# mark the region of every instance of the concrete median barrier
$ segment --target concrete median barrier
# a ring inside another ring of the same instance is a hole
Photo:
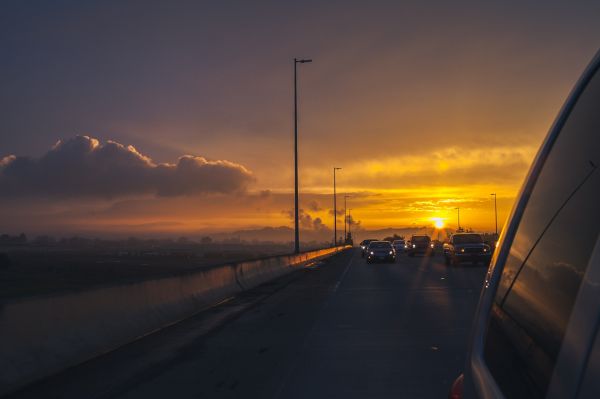
[[[308,252],[296,255],[279,256],[206,268],[176,276],[97,288],[83,291],[20,299],[0,304],[0,396],[33,382],[113,350],[152,332],[182,320],[232,295],[261,284],[303,267],[308,263],[331,255],[346,248],[339,247]]]
[[[307,262],[313,262],[330,255],[336,252],[336,248],[329,248],[320,250],[293,255],[267,258],[261,261],[242,262],[237,265],[236,271],[238,274],[238,280],[244,289],[252,288],[264,282],[281,276],[297,268],[305,266]]]

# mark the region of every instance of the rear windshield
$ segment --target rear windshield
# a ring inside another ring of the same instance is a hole
[[[483,243],[483,240],[481,235],[477,234],[463,234],[459,235],[455,235],[453,239],[454,244],[473,243]]]
[[[431,239],[427,236],[413,236],[412,238],[412,242],[429,242],[430,240]]]
[[[389,242],[385,242],[381,241],[383,242],[374,242],[370,243],[370,248],[387,248],[391,247],[391,244]]]

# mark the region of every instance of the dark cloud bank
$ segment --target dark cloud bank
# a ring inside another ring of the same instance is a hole
[[[102,144],[96,139],[86,136],[77,136],[66,140],[61,140],[50,150],[38,159],[11,155],[0,159],[0,197],[42,196],[57,197],[89,197],[112,198],[130,195],[178,196],[205,193],[231,193],[243,190],[253,179],[251,172],[241,165],[223,160],[212,161],[201,157],[186,155],[179,158],[176,164],[161,163],[157,164],[148,157],[140,153],[132,146],[127,146],[111,141]]]

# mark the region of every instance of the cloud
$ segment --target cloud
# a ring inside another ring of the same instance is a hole
[[[343,209],[336,209],[336,212],[337,216],[344,216],[345,210]],[[328,212],[329,215],[333,216],[334,212],[334,210],[333,209],[329,209]]]
[[[500,185],[514,187],[522,181],[537,150],[537,146],[487,147],[477,143],[467,143],[461,147],[450,147],[413,154],[388,157],[379,156],[355,162],[344,167],[344,174],[340,174],[338,185],[341,189],[364,190],[390,189],[394,188],[456,186],[483,184]],[[326,187],[330,178],[326,171],[319,169],[309,169],[304,180],[306,185],[311,186]]]
[[[356,231],[363,230],[362,225],[360,220],[356,220],[352,215],[349,215],[348,220],[348,222],[351,226],[351,230]]]
[[[407,212],[411,212],[422,213],[439,211],[440,209],[453,210],[459,205],[461,209],[466,210],[475,209],[485,207],[489,208],[491,203],[490,197],[478,198],[471,198],[465,197],[463,198],[435,199],[423,199],[407,202],[401,205],[403,210]]]
[[[313,223],[313,229],[319,231],[321,231],[328,230],[328,229],[323,223],[321,218],[318,217],[314,219],[312,225]]]
[[[259,197],[262,198],[268,198],[272,195],[272,191],[268,189],[264,189],[266,190],[260,190],[259,193]]]
[[[312,230],[319,231],[323,231],[328,230],[328,227],[325,225],[320,217],[315,218],[301,208],[298,213],[299,224],[302,229]],[[293,222],[294,219],[294,211],[292,208],[291,210],[283,211]]]
[[[317,201],[315,200],[313,200],[309,202],[308,205],[309,210],[316,212],[321,211],[322,209],[319,205]]]
[[[0,160],[0,167],[3,167],[14,161],[17,158],[13,155],[10,155],[5,157]]]
[[[46,153],[38,159],[11,155],[0,159],[0,197],[88,197],[111,198],[135,195],[151,195],[169,197],[208,193],[231,193],[244,190],[253,179],[252,173],[243,166],[226,160],[208,160],[202,157],[189,155],[181,156],[175,164],[167,163],[156,163],[130,145],[126,146],[113,141],[101,143],[97,139],[86,136],[75,137],[59,141]]]

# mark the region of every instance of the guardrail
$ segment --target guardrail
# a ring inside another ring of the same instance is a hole
[[[30,383],[86,361],[131,342],[143,336],[189,317],[227,297],[304,267],[307,263],[324,258],[348,247],[335,247],[293,255],[277,256],[258,260],[220,265],[176,276],[97,288],[79,292],[55,294],[42,297],[24,298],[0,305],[0,395],[11,392]]]

